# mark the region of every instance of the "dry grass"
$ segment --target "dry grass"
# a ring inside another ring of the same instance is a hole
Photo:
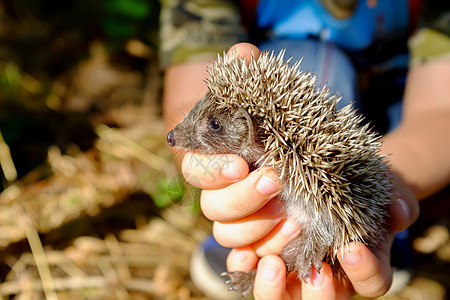
[[[122,114],[132,113],[135,121],[138,114],[147,121],[128,127],[112,129],[103,124],[97,125],[96,130],[99,137],[94,148],[85,153],[73,148],[71,154],[62,154],[56,146],[49,148],[48,161],[52,176],[33,182],[30,178],[43,176],[30,173],[26,180],[13,183],[0,195],[0,246],[5,250],[2,260],[10,269],[0,287],[0,294],[4,299],[10,297],[24,299],[159,299],[201,299],[201,295],[190,282],[188,270],[190,255],[197,243],[207,236],[211,226],[200,214],[193,212],[192,193],[186,193],[184,199],[163,209],[154,209],[155,216],[133,211],[135,227],[108,233],[103,237],[89,236],[80,236],[65,242],[67,246],[59,250],[57,245],[43,244],[41,236],[59,231],[62,226],[78,219],[102,214],[103,210],[126,201],[128,195],[138,192],[157,193],[155,183],[161,178],[174,178],[178,175],[175,166],[169,161],[170,155],[163,142],[164,130],[160,119],[145,116],[141,108],[129,108]],[[9,247],[26,240],[30,248],[22,247],[22,253],[12,252]],[[149,197],[142,200],[152,201]],[[41,172],[38,168],[32,172]]]

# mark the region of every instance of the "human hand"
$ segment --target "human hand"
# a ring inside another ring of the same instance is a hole
[[[248,166],[242,158],[231,155],[211,156],[188,153],[183,161],[183,173],[189,182],[203,189],[201,199],[201,206],[204,214],[214,222],[213,230],[216,240],[224,246],[234,248],[230,253],[227,263],[229,270],[249,271],[257,268],[254,290],[255,299],[338,299],[348,299],[355,293],[368,297],[375,297],[386,293],[392,281],[392,272],[390,264],[390,254],[394,233],[405,229],[413,223],[418,215],[418,204],[413,194],[402,184],[398,183],[395,191],[396,197],[389,208],[390,220],[390,233],[385,242],[372,252],[364,245],[357,243],[351,243],[345,246],[338,258],[348,277],[346,284],[335,284],[330,266],[324,263],[320,275],[314,270],[308,283],[299,281],[293,273],[286,277],[286,269],[283,261],[276,255],[288,242],[299,234],[300,228],[296,222],[286,219],[284,208],[277,200],[276,196],[278,192],[277,175],[268,167],[248,173]]]
[[[383,244],[372,252],[362,244],[352,243],[346,245],[338,258],[347,274],[349,282],[335,286],[330,267],[325,263],[320,273],[313,271],[308,283],[300,281],[292,274],[287,277],[284,262],[276,255],[292,239],[299,235],[300,229],[295,221],[286,219],[284,208],[277,199],[278,189],[278,176],[269,168],[263,168],[250,173],[246,161],[234,155],[218,156],[210,156],[187,154],[183,162],[183,171],[187,180],[196,186],[203,189],[201,201],[202,210],[207,217],[214,221],[213,231],[217,241],[224,246],[234,248],[228,258],[228,266],[230,270],[250,271],[257,268],[254,292],[256,299],[282,299],[297,298],[301,295],[303,299],[340,299],[349,298],[355,291],[364,296],[373,297],[384,294],[390,286],[392,275],[390,264],[390,251],[394,234],[389,235]],[[396,191],[398,197],[390,208],[391,220],[391,228],[393,232],[405,229],[418,217],[418,206],[415,197],[400,184]],[[260,53],[257,48],[248,44],[239,44],[229,51],[235,51],[240,56],[248,57],[252,53],[257,58]]]

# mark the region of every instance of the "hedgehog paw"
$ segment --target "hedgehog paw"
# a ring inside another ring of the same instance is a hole
[[[242,291],[242,295],[243,297],[248,295],[252,293],[253,291],[253,287],[256,271],[256,270],[247,273],[238,271],[234,272],[225,272],[220,275],[223,276],[228,276],[230,279],[225,282],[225,284],[229,285],[229,290],[232,291]]]
[[[296,269],[296,274],[297,272],[299,278],[305,281],[310,277],[312,272],[312,268],[314,267],[318,273],[320,273],[322,266],[322,262],[321,260],[313,261],[307,260],[297,264]]]

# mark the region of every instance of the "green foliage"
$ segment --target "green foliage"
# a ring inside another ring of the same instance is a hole
[[[114,41],[119,41],[130,38],[135,38],[141,34],[146,25],[150,26],[156,26],[156,24],[151,24],[151,19],[157,18],[158,10],[158,1],[140,0],[112,0],[106,1],[103,2],[105,14],[102,20],[102,28],[110,39]]]
[[[116,14],[125,16],[131,19],[138,20],[142,20],[148,17],[150,13],[151,9],[152,2],[145,0],[109,0],[104,3],[107,12],[111,14]]]
[[[172,203],[177,202],[181,200],[184,194],[184,180],[179,177],[175,177],[174,179],[170,180],[166,178],[162,178],[158,179],[156,184],[157,188],[151,195],[154,202],[157,207],[162,208],[166,207]]]
[[[11,61],[12,62],[0,63],[0,97],[2,96],[7,99],[16,96],[21,88],[21,81],[22,77],[21,72],[17,64]]]
[[[3,40],[12,46],[21,47],[20,51],[36,50],[37,54],[58,50],[80,55],[80,50],[93,40],[105,39],[118,50],[127,39],[137,39],[152,46],[156,45],[155,33],[158,29],[159,11],[159,0],[103,0],[99,1],[81,0],[6,0],[0,4],[0,27],[13,27],[18,29],[4,32],[15,33],[11,36],[1,36],[0,41]],[[33,58],[39,62],[44,56],[38,58],[34,52]],[[30,47],[22,43],[32,43],[34,47]],[[74,56],[69,59],[78,59]],[[21,52],[17,56],[23,56]]]

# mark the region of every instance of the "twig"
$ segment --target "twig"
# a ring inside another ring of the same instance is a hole
[[[20,221],[20,224],[24,227],[27,239],[29,243],[38,271],[39,275],[41,279],[42,286],[47,300],[58,300],[58,297],[56,293],[53,280],[48,262],[40,239],[37,231],[34,226],[33,227],[24,215]]]
[[[106,279],[102,276],[98,276],[80,277],[76,277],[54,278],[54,284],[55,290],[63,291],[64,290],[75,290],[80,289],[95,288],[104,289],[108,287]],[[16,282],[3,282],[0,286],[0,296],[15,295],[22,293],[22,286]],[[40,280],[30,279],[30,288],[35,291],[40,291],[44,289]]]
[[[113,266],[115,268],[115,272],[121,284],[115,289],[116,294],[119,299],[130,299],[128,292],[124,286],[127,281],[132,277],[129,269],[127,263],[123,259],[122,254],[123,254],[118,241],[113,234],[108,234],[105,238],[105,243],[110,253]]]
[[[0,130],[0,165],[3,171],[6,180],[10,183],[17,179],[17,172],[12,159],[9,146],[6,144]]]
[[[137,159],[153,169],[160,170],[164,167],[165,161],[153,153],[149,151],[140,145],[119,132],[103,124],[97,126],[96,132],[100,138],[112,144],[116,147],[120,149],[125,153]],[[97,146],[101,150],[107,153],[112,153],[107,148],[101,147],[101,143]]]

